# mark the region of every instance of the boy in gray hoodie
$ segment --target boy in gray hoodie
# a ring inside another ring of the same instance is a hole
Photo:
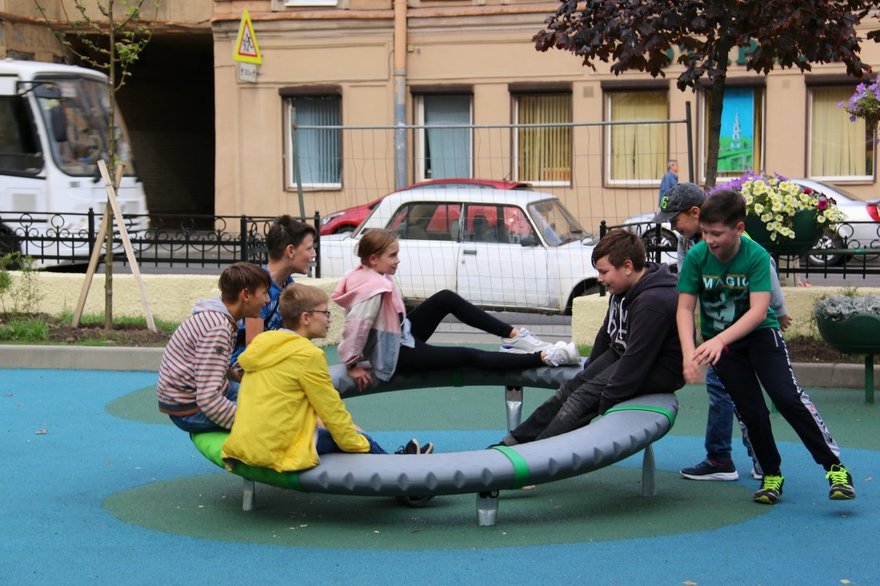
[[[605,320],[595,339],[591,354],[583,371],[565,383],[526,420],[501,441],[507,446],[556,436],[584,426],[616,404],[643,394],[674,392],[684,385],[681,363],[682,354],[674,317],[677,305],[677,278],[664,264],[646,263],[644,246],[638,235],[622,230],[612,230],[599,241],[592,254],[592,262],[598,273],[598,280],[611,294]]]
[[[159,410],[168,415],[174,424],[185,431],[193,433],[231,428],[235,416],[238,385],[227,379],[228,362],[234,347],[238,321],[246,317],[257,318],[268,301],[269,276],[261,267],[250,263],[235,263],[224,270],[219,279],[220,298],[197,302],[191,315],[176,329],[164,351],[160,365],[157,387]]]

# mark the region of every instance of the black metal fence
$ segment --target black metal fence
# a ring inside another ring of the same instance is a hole
[[[798,258],[798,262],[777,264],[780,274],[800,275],[807,279],[810,275],[835,275],[865,278],[870,275],[880,275],[880,223],[872,221],[847,221],[839,224],[819,241],[815,248]],[[656,224],[652,222],[646,222],[611,225],[602,220],[600,227],[600,238],[613,228],[622,228],[634,231],[642,236],[649,258],[658,262],[664,261],[677,260],[678,234],[671,229],[668,224]]]
[[[123,218],[135,256],[140,266],[215,267],[220,268],[239,261],[262,263],[267,261],[266,235],[274,217],[167,214],[155,216],[124,214]],[[96,241],[103,215],[91,209],[86,213],[72,213],[0,212],[0,254],[17,251],[34,259],[38,264],[47,268],[67,269],[86,266],[95,247],[102,245]],[[128,263],[118,230],[114,230],[114,260]],[[320,227],[320,218],[317,213],[312,217],[297,219],[313,223],[317,232]],[[320,264],[315,268],[315,276],[320,276]]]
[[[139,265],[147,267],[179,267],[220,268],[239,261],[262,263],[267,262],[266,235],[274,217],[170,214],[148,216],[125,213],[126,228]],[[85,268],[94,249],[102,214],[91,209],[86,213],[0,212],[0,254],[18,251],[48,268]],[[840,224],[797,262],[780,264],[779,273],[799,275],[807,278],[811,275],[863,278],[880,273],[880,222],[849,221]],[[612,228],[632,229],[642,236],[650,259],[660,262],[675,262],[678,235],[666,224],[647,222],[612,225],[602,220],[599,232],[601,238]],[[125,264],[127,260],[117,231],[114,238],[114,259]],[[312,223],[320,233],[320,215],[298,219]],[[321,276],[319,253],[314,276]]]

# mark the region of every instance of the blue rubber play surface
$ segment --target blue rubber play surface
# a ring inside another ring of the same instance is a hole
[[[752,503],[751,494],[758,484],[747,475],[749,464],[741,444],[735,447],[736,462],[743,477],[732,484],[680,480],[676,470],[701,458],[706,394],[697,386],[679,392],[682,408],[673,431],[654,446],[658,469],[656,498],[639,497],[640,456],[599,472],[526,490],[502,493],[496,527],[477,527],[474,495],[438,497],[425,509],[402,508],[389,499],[308,494],[259,486],[257,511],[241,512],[241,480],[202,459],[186,436],[155,411],[155,373],[132,373],[0,369],[0,425],[6,472],[2,477],[0,575],[4,584],[375,584],[794,584],[880,584],[875,540],[880,521],[875,478],[880,467],[880,421],[876,406],[864,406],[860,390],[810,390],[842,448],[844,462],[853,471],[858,498],[848,502],[829,501],[823,473],[781,420],[774,419],[786,481],[782,503],[770,508]],[[433,441],[439,451],[478,449],[498,440],[504,427],[502,390],[482,388],[408,391],[348,400],[356,421],[392,450],[414,435]],[[548,391],[527,390],[526,412],[539,403]]]

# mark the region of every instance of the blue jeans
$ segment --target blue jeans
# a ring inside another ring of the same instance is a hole
[[[717,461],[726,462],[731,460],[732,442],[732,430],[734,414],[734,405],[713,367],[709,365],[706,375],[706,386],[709,402],[705,440],[705,447],[708,458]]]
[[[318,428],[317,433],[316,450],[318,454],[339,453],[343,452],[332,438],[330,432],[326,429],[322,428]],[[386,454],[387,452],[369,436],[365,434],[361,434],[368,440],[370,447],[369,453],[374,454]]]
[[[206,416],[202,411],[193,414],[184,416],[169,416],[171,420],[176,426],[185,431],[192,433],[199,433],[213,431],[229,431],[219,426],[212,420]],[[237,402],[237,397],[239,389],[239,383],[235,381],[230,381],[227,387],[226,396],[230,401]]]

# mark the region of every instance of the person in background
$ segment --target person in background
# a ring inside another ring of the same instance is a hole
[[[669,160],[667,166],[667,170],[660,183],[658,198],[658,208],[663,209],[663,198],[670,189],[678,183],[678,173],[679,169],[677,160]]]

